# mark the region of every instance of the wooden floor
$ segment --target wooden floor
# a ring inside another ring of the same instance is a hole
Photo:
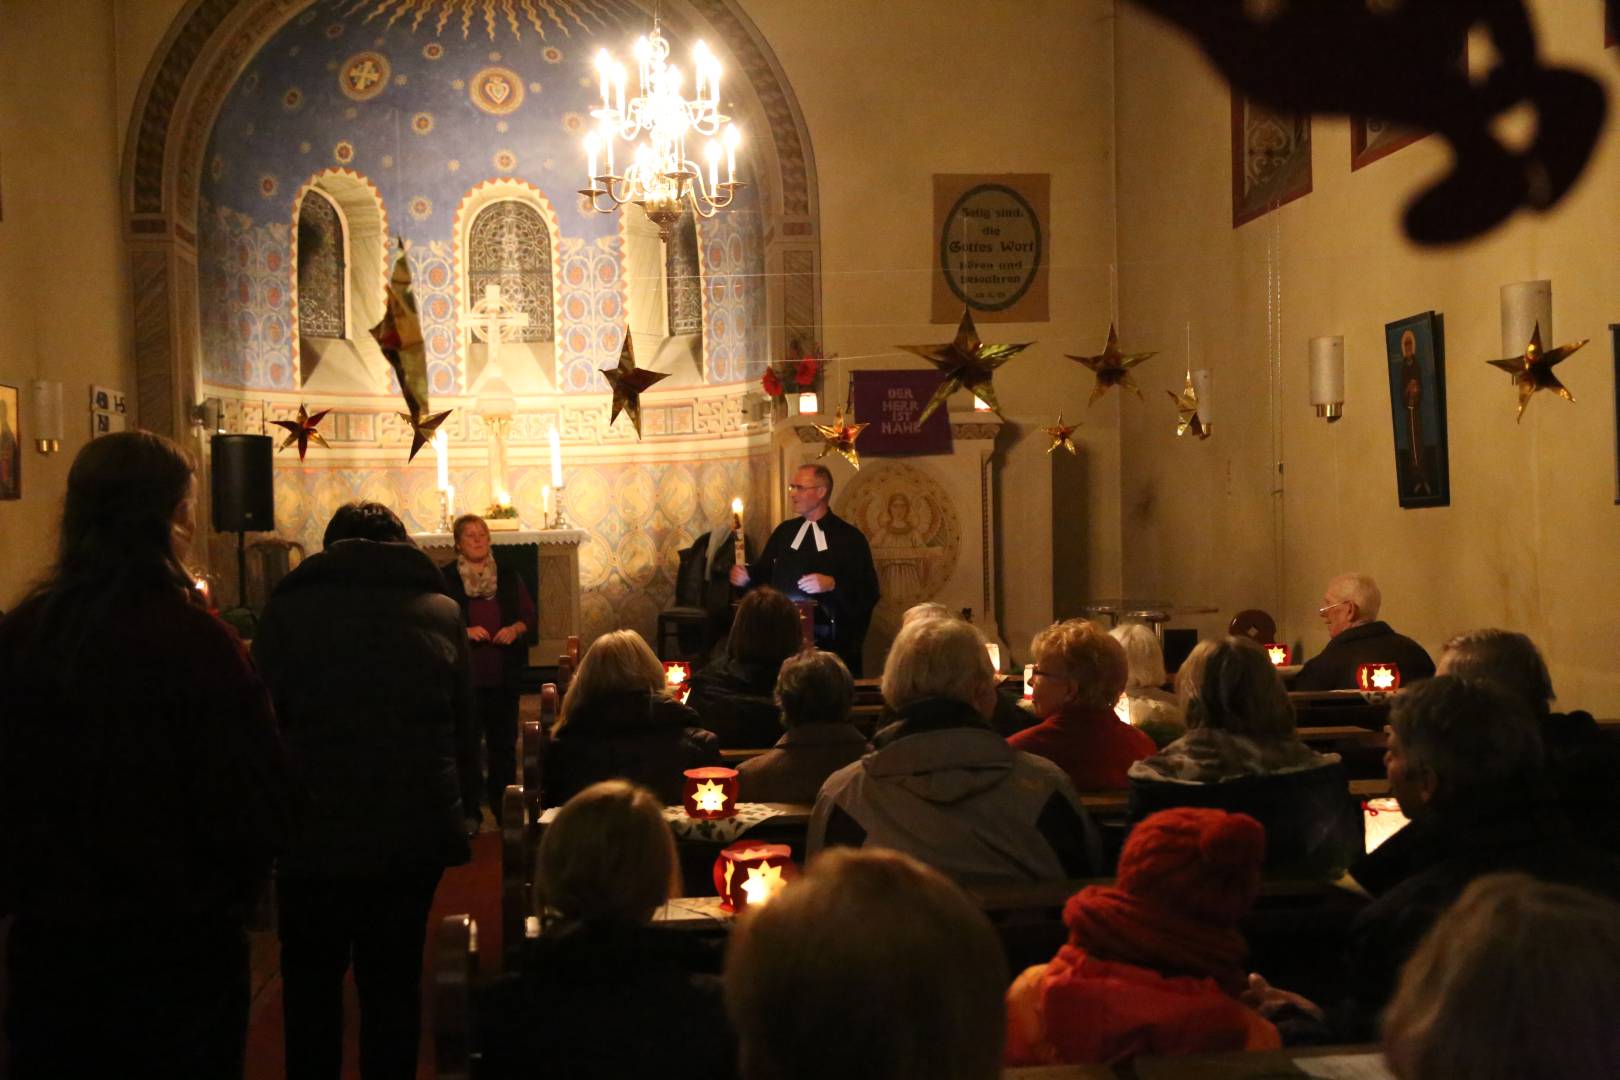
[[[435,928],[443,917],[453,914],[471,914],[480,926],[481,955],[498,956],[500,853],[500,836],[488,822],[485,830],[475,839],[472,862],[447,870],[437,891],[424,947],[423,1036],[417,1074],[422,1080],[434,1077],[431,1040],[432,1022],[431,1010],[432,948]],[[280,1080],[284,1077],[283,1022],[278,947],[274,931],[253,934],[252,949],[253,1000],[250,1011],[245,1080]],[[345,981],[345,1078],[358,1078],[358,1011],[352,978]]]

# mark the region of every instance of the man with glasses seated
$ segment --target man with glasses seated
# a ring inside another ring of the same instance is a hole
[[[758,559],[746,566],[734,566],[729,579],[739,589],[767,583],[794,600],[813,599],[827,616],[825,641],[818,626],[817,643],[841,657],[854,677],[860,677],[862,645],[879,595],[878,579],[867,539],[857,527],[833,514],[829,506],[834,483],[830,470],[817,463],[799,467],[787,488],[795,516],[776,527]]]
[[[1357,688],[1357,668],[1366,662],[1397,665],[1403,686],[1435,675],[1434,661],[1418,642],[1396,632],[1378,617],[1382,599],[1378,586],[1368,575],[1347,572],[1332,579],[1327,586],[1318,613],[1327,625],[1331,640],[1318,655],[1306,662],[1289,687],[1295,691],[1319,691]]]

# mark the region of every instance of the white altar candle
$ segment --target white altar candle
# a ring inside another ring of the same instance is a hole
[[[561,464],[560,435],[555,425],[550,425],[548,431],[548,437],[550,453],[551,486],[559,490],[563,488],[564,484]]]

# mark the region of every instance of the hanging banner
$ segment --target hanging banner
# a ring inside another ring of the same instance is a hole
[[[938,371],[907,369],[903,370],[861,370],[852,373],[854,411],[857,421],[869,424],[859,441],[862,455],[877,456],[947,454],[952,452],[952,435],[946,408],[937,409],[921,426],[916,420],[944,377]]]
[[[978,322],[1039,322],[1048,321],[1048,267],[1050,259],[1047,230],[1050,195],[1049,174],[1005,174],[977,175],[935,174],[934,179],[934,263],[931,316],[934,323],[956,323],[967,305]]]

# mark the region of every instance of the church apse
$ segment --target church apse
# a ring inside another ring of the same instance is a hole
[[[347,272],[343,329],[300,311],[299,246],[322,229],[341,249],[325,265],[385,266],[403,240],[422,326],[432,409],[455,409],[446,425],[457,511],[490,506],[485,426],[475,407],[488,348],[466,326],[472,276],[502,282],[499,236],[473,266],[463,211],[491,189],[533,192],[549,250],[533,267],[522,242],[506,243],[525,282],[542,271],[554,325],[550,340],[503,340],[500,364],[516,398],[508,489],[526,528],[541,524],[549,426],[562,431],[569,518],[586,532],[581,565],[586,634],[624,624],[652,634],[654,614],[672,595],[675,551],[723,520],[733,495],[762,506],[766,431],[749,411],[755,377],[767,359],[764,236],[756,186],[743,189],[732,209],[696,225],[696,308],[701,328],[702,372],[690,385],[646,395],[641,442],[623,420],[609,428],[607,387],[597,372],[616,362],[630,302],[619,216],[583,212],[576,194],[585,170],[580,140],[598,91],[592,61],[599,47],[621,53],[647,20],[628,0],[560,0],[494,6],[497,19],[391,18],[386,4],[317,0],[271,35],[247,62],[224,98],[204,154],[198,204],[198,285],[203,393],[225,401],[228,430],[256,432],[306,406],[333,410],[321,426],[330,447],[276,457],[277,533],[315,550],[328,515],[344,501],[366,497],[391,505],[415,532],[439,527],[440,507],[431,449],[406,464],[411,432],[399,416],[399,385],[370,337],[368,312],[380,310],[381,275]],[[345,199],[326,176],[375,195],[374,209]],[[503,235],[521,238],[534,223],[514,213]],[[312,186],[332,203],[300,212]],[[753,176],[745,142],[738,171]],[[678,56],[691,47],[671,32]]]

